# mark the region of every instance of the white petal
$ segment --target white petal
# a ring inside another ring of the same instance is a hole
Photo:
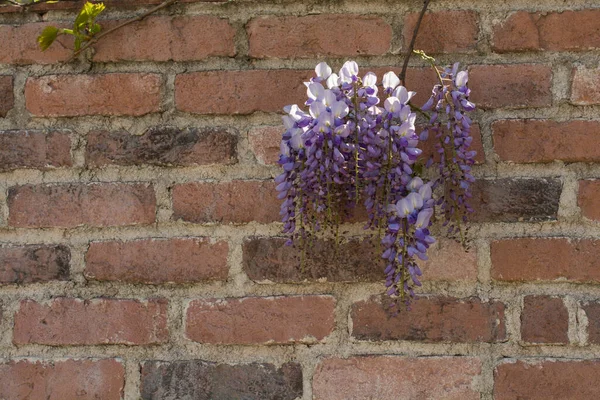
[[[347,115],[348,115],[349,109],[348,105],[343,101],[336,101],[331,107],[332,112],[335,117],[338,118],[342,118]]]
[[[314,118],[318,118],[321,114],[322,113],[326,111],[326,107],[323,103],[319,102],[312,102],[309,108],[310,115]]]
[[[315,68],[315,72],[318,78],[327,79],[331,74],[332,73],[332,69],[324,62],[320,62]]]
[[[376,86],[377,81],[377,77],[373,72],[369,72],[364,76],[363,81],[363,85],[365,86],[372,87]]]
[[[468,72],[466,71],[461,71],[456,75],[455,82],[456,86],[460,88],[466,85],[468,81]]]
[[[296,151],[305,146],[304,145],[302,139],[302,130],[297,130],[299,131],[293,134],[290,140],[290,144]]]
[[[312,82],[308,85],[307,89],[307,93],[308,97],[314,100],[317,99],[321,99],[324,95],[324,91],[325,89],[323,87],[320,83]]]
[[[406,198],[411,204],[413,209],[421,209],[423,206],[423,200],[421,196],[418,193],[412,192]]]
[[[346,69],[352,75],[357,76],[358,74],[358,66],[356,62],[354,61],[348,61],[346,62],[345,62],[342,68],[342,69]]]
[[[394,113],[400,110],[401,106],[402,106],[398,98],[392,96],[387,98],[384,103],[384,106],[387,111],[391,113]]]
[[[292,117],[286,115],[282,117],[283,123],[286,129],[287,130],[292,129],[294,126],[295,121],[294,120]]]
[[[290,150],[288,145],[286,141],[282,140],[280,144],[280,154],[286,157],[289,157],[290,153]]]
[[[339,77],[336,73],[332,73],[327,79],[326,83],[328,88],[331,89],[335,87],[339,87],[340,83],[339,81]]]
[[[332,92],[334,91],[327,89],[326,88],[325,93],[323,99],[323,103],[328,107],[330,107],[337,101],[335,93]]]
[[[405,87],[401,86],[397,86],[394,91],[392,95],[398,98],[399,100],[402,104],[406,104],[408,100],[408,92]]]
[[[433,213],[433,209],[430,208],[420,211],[417,217],[416,226],[418,228],[427,227],[429,224],[430,218],[432,217]]]
[[[390,71],[383,76],[383,87],[386,89],[393,89],[400,84],[400,80],[394,72]]]

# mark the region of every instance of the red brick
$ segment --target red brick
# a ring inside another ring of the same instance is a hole
[[[101,399],[106,400],[120,400],[123,394],[125,379],[125,371],[122,363],[113,359],[91,360],[69,360],[12,360],[0,365],[0,399],[35,399],[58,400],[72,399],[91,400]]]
[[[469,219],[474,222],[512,222],[556,220],[562,188],[561,182],[557,179],[508,178],[500,179],[479,179],[472,186],[473,197],[470,202],[474,210],[474,214],[470,214]]]
[[[5,117],[10,110],[14,107],[13,79],[12,76],[0,76],[0,118]]]
[[[175,82],[175,98],[177,109],[181,111],[200,114],[249,114],[257,111],[270,112],[282,112],[282,108],[289,104],[303,104],[306,100],[306,88],[303,83],[313,75],[315,71],[283,70],[249,70],[245,71],[220,71],[198,72],[177,75]],[[206,94],[209,87],[210,95]]]
[[[481,396],[474,383],[480,376],[482,367],[479,359],[472,357],[429,357],[415,358],[391,356],[365,356],[345,359],[335,358],[326,358],[317,365],[313,380],[313,400],[348,399],[372,399],[383,400],[416,399],[473,400],[478,400]]]
[[[174,219],[181,219],[188,222],[203,223],[217,222],[226,223],[246,223],[254,221],[261,223],[267,223],[279,220],[280,201],[277,196],[273,182],[268,181],[234,181],[223,183],[188,183],[174,186],[172,190],[173,199]]]
[[[153,186],[146,184],[106,183],[80,184],[30,185],[10,187],[8,195],[9,219],[9,225],[16,227],[74,227],[82,225],[99,226],[117,226],[154,223],[155,219],[156,202]]]
[[[146,19],[126,26],[112,33],[110,41],[99,41],[95,48],[94,61],[104,62],[125,61],[133,60],[138,61],[190,61],[201,60],[214,56],[226,56],[231,57],[235,55],[235,47],[234,43],[235,31],[227,20],[211,16],[183,16],[175,17],[159,16]],[[103,21],[103,29],[108,30],[124,21]]]
[[[533,343],[557,343],[566,344],[569,342],[568,335],[568,311],[561,298],[555,298],[548,296],[526,296],[524,299],[524,307],[521,316],[521,337],[523,341]]]
[[[216,280],[226,280],[228,271],[227,265],[228,243],[223,241],[212,243],[206,238],[178,238],[174,239],[149,239],[126,242],[113,241],[101,242],[92,242],[86,255],[86,265],[85,276],[90,279],[102,281],[121,281],[139,283],[159,284],[168,282],[183,283]]]
[[[429,342],[498,342],[506,339],[506,334],[504,318],[504,304],[496,301],[485,303],[477,298],[460,299],[443,297],[420,298],[414,301],[410,311],[400,307],[399,315],[393,316],[389,313],[390,298],[383,296],[375,296],[368,300],[355,303],[352,307],[351,313],[352,321],[352,336],[360,340],[376,341],[381,340],[409,340]]]
[[[335,300],[330,296],[294,296],[292,297],[260,297],[217,299],[205,299],[192,301],[188,307],[186,315],[186,334],[188,338],[196,342],[217,344],[260,344],[311,343],[320,342],[333,331]]]
[[[491,242],[492,279],[506,281],[548,281],[595,282],[600,282],[600,271],[597,267],[597,261],[600,254],[600,241],[587,239],[547,238],[516,238]]]
[[[86,75],[54,75],[28,78],[25,87],[26,109],[35,116],[52,117],[65,117],[89,115],[128,116],[138,116],[160,111],[161,93],[161,77],[156,74],[110,73],[112,74]]]
[[[70,261],[71,256],[69,248],[61,245],[49,246],[51,245],[29,245],[25,246],[0,247],[0,284],[6,283],[11,284],[18,284],[40,282],[48,282],[54,280],[60,280],[64,281],[69,279]]]
[[[31,23],[19,26],[12,26],[6,25],[0,26],[0,36],[4,39],[0,44],[0,64],[54,64],[66,60],[71,56],[72,51],[68,49],[73,47],[73,39],[68,36],[62,36],[56,39],[65,45],[63,46],[59,43],[55,43],[42,53],[37,42],[37,38],[46,26],[56,24],[45,23]],[[59,24],[60,28],[65,26]]]
[[[425,14],[419,30],[415,45],[415,49],[422,50],[429,54],[442,53],[458,53],[474,51],[476,49],[479,30],[478,25],[478,14],[473,11],[450,11],[432,12]],[[403,29],[404,49],[408,48],[420,13],[411,13],[406,16]]]
[[[587,332],[588,334],[588,342],[592,344],[600,344],[600,302],[596,301],[590,302],[584,302],[581,306],[585,312],[588,322]]]
[[[28,7],[27,10],[32,12],[64,10],[80,10],[87,0],[61,0],[54,2],[42,2]],[[126,9],[137,8],[141,6],[157,5],[162,3],[164,0],[104,0],[103,2],[106,4],[108,9],[121,8]],[[0,14],[5,13],[9,13],[22,12],[22,7],[12,6],[2,6],[0,9]],[[220,3],[229,1],[231,0],[178,0],[178,3],[194,3],[203,2]]]
[[[585,10],[552,12],[544,14],[521,11],[513,13],[504,21],[493,28],[492,48],[498,52],[542,50],[549,51],[582,51],[600,48],[600,10],[589,9]]]
[[[572,83],[570,100],[572,104],[581,105],[593,105],[600,104],[600,68],[590,69],[583,67],[573,68],[572,77]]]
[[[543,107],[552,105],[552,95],[551,90],[552,72],[550,67],[543,65],[511,64],[509,65],[480,65],[469,68],[469,85],[471,89],[471,99],[477,106],[485,109],[492,108],[510,108]]]
[[[555,160],[561,160],[567,162],[600,162],[600,150],[597,137],[600,130],[600,123],[596,121],[581,121],[573,120],[565,122],[559,122],[547,120],[502,120],[494,122],[492,126],[495,151],[502,160],[522,163],[551,162]]]
[[[600,362],[596,360],[583,361],[573,360],[538,360],[526,361],[518,360],[503,363],[496,367],[494,374],[494,399],[498,400],[513,399],[541,400],[554,399],[585,400],[600,398],[600,385],[594,384],[600,374]]]
[[[71,142],[69,135],[70,131],[62,131],[10,130],[0,130],[0,170],[6,171],[21,168],[27,168],[46,169],[54,167],[59,167],[72,166],[72,160],[70,152]]]
[[[107,344],[146,345],[166,342],[168,338],[167,317],[167,301],[163,299],[149,299],[144,301],[129,299],[99,299],[57,298],[42,304],[33,300],[23,300],[15,316],[13,341],[16,345],[33,344],[41,344],[58,346],[67,345],[94,345]]]
[[[579,184],[578,205],[581,209],[582,215],[586,218],[594,220],[600,220],[600,180],[581,180]]]
[[[250,21],[247,26],[247,32],[249,39],[249,56],[256,58],[299,58],[319,56],[339,56],[382,55],[388,52],[392,37],[392,27],[381,18],[347,14],[322,14],[320,15],[274,17],[270,16],[256,18]]]
[[[243,269],[251,280],[261,282],[267,281],[285,283],[294,283],[322,281],[339,282],[381,282],[384,278],[384,267],[374,245],[367,240],[363,241],[355,239],[339,244],[336,249],[334,242],[321,240],[310,243],[304,259],[301,263],[301,250],[297,247],[285,246],[286,239],[276,238],[250,238],[243,243]],[[428,252],[429,260],[420,264],[425,280],[455,281],[460,280],[475,281],[477,277],[476,256],[473,251],[465,253],[459,244],[453,241],[441,239],[438,244],[433,245]]]
[[[144,164],[154,165],[185,166],[220,164],[232,164],[237,161],[236,152],[237,137],[223,128],[188,128],[184,129],[165,126],[157,126],[149,129],[142,135],[133,135],[123,131],[112,132],[104,131],[91,131],[87,136],[86,158],[87,164],[98,167],[108,165],[132,165],[136,166]]]
[[[249,145],[258,160],[261,164],[272,165],[276,165],[279,159],[280,149],[280,144],[285,128],[282,126],[264,126],[251,129],[248,134]]]

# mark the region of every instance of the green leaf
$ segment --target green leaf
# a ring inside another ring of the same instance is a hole
[[[74,24],[74,32],[84,33],[87,27],[93,25],[97,16],[105,10],[105,5],[102,3],[96,3],[86,2],[76,18]]]
[[[91,26],[90,31],[90,35],[92,36],[100,32],[102,28],[101,28],[100,24],[96,23],[95,23]]]
[[[59,34],[59,29],[54,26],[47,26],[38,37],[37,40],[41,51],[45,51],[56,39]]]

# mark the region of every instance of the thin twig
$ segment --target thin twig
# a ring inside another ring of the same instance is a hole
[[[126,21],[118,25],[95,36],[90,40],[85,43],[81,48],[73,53],[70,58],[64,62],[67,63],[72,61],[80,54],[91,46],[98,42],[102,38],[117,30],[122,28],[125,26],[134,22],[140,21],[152,14],[177,2],[179,0],[166,0],[166,1],[142,14],[136,17]]]
[[[424,0],[424,4],[418,19],[408,48],[405,56],[403,66],[401,71],[399,75],[399,78],[403,86],[407,86],[405,84],[406,74],[410,58],[412,54],[418,33],[422,20],[430,2],[430,0]]]

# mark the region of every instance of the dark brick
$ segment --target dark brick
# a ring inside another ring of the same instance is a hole
[[[111,164],[120,165],[137,165],[141,164],[182,166],[215,164],[219,163],[226,164],[236,163],[236,136],[222,128],[188,128],[184,129],[173,127],[154,127],[149,129],[142,136],[132,135],[123,131],[116,132],[98,131],[91,132],[88,137],[86,161],[90,166],[102,166]]]
[[[301,262],[301,250],[296,247],[285,246],[286,239],[262,238],[253,237],[245,241],[243,245],[243,260],[244,270],[253,281],[269,280],[275,282],[296,282],[306,280],[315,281],[323,278],[329,281],[340,282],[379,281],[383,279],[383,264],[377,262],[379,258],[375,253],[375,247],[367,240],[363,241],[354,239],[346,243],[340,244],[336,252],[334,240],[321,240],[313,242],[310,248],[305,251],[305,259]]]
[[[10,76],[0,76],[0,118],[5,117],[8,111],[12,109],[14,105],[13,82],[13,78]]]
[[[581,305],[586,314],[588,321],[588,341],[593,344],[600,344],[600,302],[587,302]]]
[[[524,341],[532,343],[568,343],[568,312],[561,298],[555,298],[548,296],[526,296],[524,299],[524,308],[521,317],[521,336]]]
[[[443,341],[458,342],[496,342],[505,340],[506,334],[504,319],[504,304],[496,301],[485,303],[477,298],[460,299],[444,297],[420,298],[413,302],[410,311],[401,307],[398,315],[392,315],[389,310],[390,299],[384,296],[375,296],[368,300],[356,303],[352,307],[351,314],[353,326],[352,336],[362,340],[409,340],[429,342],[439,342]]]
[[[69,275],[70,251],[66,246],[28,245],[29,246],[11,247],[4,247],[0,248],[0,284],[4,283],[17,284],[39,282],[45,282],[53,280],[68,280]]]
[[[518,222],[523,221],[528,222],[552,220],[556,220],[562,186],[561,182],[557,179],[524,179],[504,178],[491,180],[479,179],[473,186],[473,198],[471,202],[475,211],[470,217],[473,222]]]
[[[169,362],[147,361],[142,365],[141,374],[141,399],[146,400],[168,400],[183,399],[206,400],[230,400],[234,399],[253,400],[293,400],[302,396],[303,389],[301,365],[294,363],[287,363],[278,368],[271,364],[262,364],[256,363],[241,365],[216,364],[199,360]]]
[[[47,169],[50,167],[55,167],[72,166],[72,161],[70,151],[71,142],[68,131],[49,131],[49,132],[30,130],[8,130],[6,131],[0,131],[0,170],[13,170],[19,168],[28,168]]]

